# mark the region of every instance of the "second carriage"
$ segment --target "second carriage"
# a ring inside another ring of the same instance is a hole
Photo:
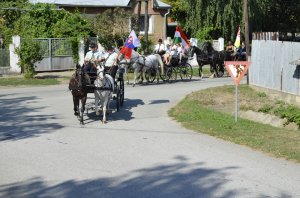
[[[164,63],[164,73],[160,73],[160,78],[164,81],[171,83],[176,81],[178,74],[182,81],[187,81],[192,79],[193,74],[193,70],[192,66],[188,63],[188,57],[182,57],[181,62],[178,55],[172,55],[171,59],[169,64]],[[156,71],[153,69],[151,69],[146,72],[146,78],[148,78],[150,82],[153,82],[156,78]]]

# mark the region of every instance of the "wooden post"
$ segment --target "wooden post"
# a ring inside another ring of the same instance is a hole
[[[137,26],[138,30],[138,34],[140,32],[140,28],[139,23],[140,25],[141,10],[141,1],[138,1],[138,28]]]
[[[145,33],[145,46],[146,44],[145,48],[145,52],[148,53],[148,25],[149,27],[148,22],[148,0],[145,0],[145,29],[144,27]]]
[[[249,34],[249,27],[248,10],[248,3],[247,1],[249,0],[244,0],[244,14],[245,30],[245,37],[246,53],[246,60],[249,61],[248,59],[250,55],[251,57],[250,51]],[[247,85],[249,85],[249,71],[247,71]]]

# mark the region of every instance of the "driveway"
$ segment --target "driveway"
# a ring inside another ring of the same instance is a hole
[[[125,100],[124,107],[118,112],[112,112],[108,117],[108,124],[103,125],[92,110],[85,117],[85,125],[81,126],[73,113],[71,94],[65,85],[29,88],[2,89],[0,95],[0,197],[108,197],[129,198],[133,197],[154,198],[168,198],[229,197],[300,197],[300,165],[281,159],[277,159],[243,146],[238,145],[188,130],[167,116],[167,110],[174,105],[187,94],[193,91],[210,87],[233,83],[230,78],[206,79],[187,82],[130,87],[125,86]]]

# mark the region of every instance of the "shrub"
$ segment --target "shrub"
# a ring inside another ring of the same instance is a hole
[[[34,64],[36,62],[42,60],[42,55],[40,52],[40,46],[38,42],[36,42],[29,38],[30,39],[22,39],[22,41],[20,47],[16,48],[16,52],[20,58],[19,65],[21,68],[22,73],[26,74],[23,76],[26,78],[34,78],[32,77],[36,74]]]

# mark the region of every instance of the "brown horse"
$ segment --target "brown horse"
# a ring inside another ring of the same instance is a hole
[[[76,65],[76,70],[74,74],[72,76],[69,82],[69,90],[71,91],[73,98],[74,111],[74,115],[78,117],[80,121],[80,124],[84,124],[83,119],[83,114],[85,110],[85,106],[87,99],[87,95],[88,91],[85,86],[85,85],[89,84],[89,80],[87,79],[83,73],[83,70],[80,65]]]

